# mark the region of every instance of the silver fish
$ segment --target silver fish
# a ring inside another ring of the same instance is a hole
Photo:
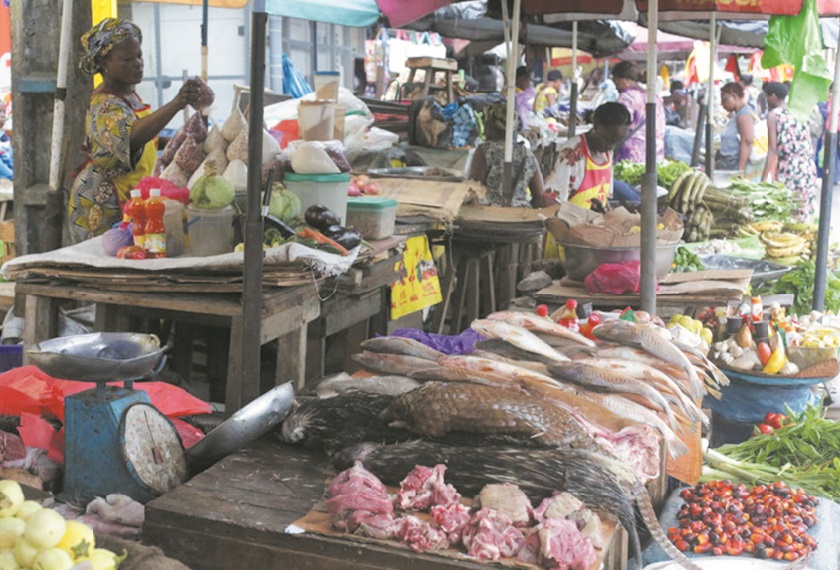
[[[381,353],[385,353],[400,354],[435,361],[444,354],[414,339],[395,336],[385,336],[365,340],[360,345],[363,349]]]
[[[692,395],[699,396],[705,394],[705,389],[694,367],[685,354],[670,341],[665,338],[650,325],[641,325],[617,319],[613,319],[594,327],[593,333],[597,338],[621,343],[625,345],[638,347],[658,358],[682,368],[688,376],[691,385]]]
[[[549,367],[550,375],[564,379],[587,389],[602,392],[635,394],[651,405],[649,406],[665,413],[673,430],[678,429],[678,422],[670,406],[663,396],[654,388],[640,381],[607,368],[603,368],[577,362],[573,362],[560,365],[553,365]]]
[[[541,340],[529,331],[521,327],[502,321],[486,319],[476,319],[471,324],[472,329],[488,338],[498,338],[509,342],[522,350],[542,355],[559,362],[568,362],[569,358],[559,352]]]
[[[436,367],[435,363],[429,360],[411,356],[386,353],[379,353],[367,351],[352,355],[352,359],[367,369],[382,374],[391,374],[408,375],[412,372],[420,369]]]
[[[519,311],[498,311],[487,316],[488,319],[495,320],[500,320],[526,329],[532,332],[540,332],[553,335],[577,342],[582,345],[590,347],[596,347],[595,342],[579,333],[557,323],[546,317],[542,317],[528,313]]]
[[[395,396],[419,387],[420,383],[408,377],[391,375],[387,376],[355,377],[343,373],[326,378],[317,384],[315,391],[320,399],[338,396],[350,392],[359,392],[391,396]]]

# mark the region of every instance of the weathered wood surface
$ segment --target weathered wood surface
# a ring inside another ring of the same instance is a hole
[[[379,568],[436,570],[505,568],[509,565],[469,561],[452,555],[418,554],[397,543],[389,545],[363,538],[328,536],[314,533],[286,534],[286,527],[307,515],[322,498],[326,483],[334,474],[323,454],[277,443],[267,436],[246,449],[228,457],[173,491],[147,504],[143,536],[144,542],[160,547],[167,555],[180,560],[195,570],[264,569],[358,570]]]

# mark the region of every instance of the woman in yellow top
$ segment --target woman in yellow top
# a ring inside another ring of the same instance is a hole
[[[538,90],[534,102],[533,111],[542,116],[547,109],[550,110],[557,104],[563,77],[559,70],[554,69],[548,72],[546,76],[546,81],[542,84]]]
[[[101,73],[104,81],[92,94],[86,122],[86,145],[88,159],[76,177],[71,190],[68,208],[71,239],[76,243],[102,233],[121,220],[123,206],[128,198],[129,191],[144,177],[152,174],[157,155],[157,135],[185,105],[195,102],[200,86],[196,80],[188,80],[173,99],[153,113],[135,91],[135,86],[142,81],[144,66],[141,47],[142,35],[138,26],[131,21],[108,18],[97,24],[82,37],[84,52],[81,63],[81,70],[90,75]]]

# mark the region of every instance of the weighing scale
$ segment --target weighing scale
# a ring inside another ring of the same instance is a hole
[[[132,333],[96,333],[57,338],[42,342],[27,351],[30,362],[52,377],[95,382],[97,387],[65,398],[65,460],[62,499],[78,503],[87,502],[97,496],[119,493],[144,503],[177,487],[187,479],[187,467],[182,444],[173,423],[152,405],[146,392],[133,390],[133,382],[147,377],[163,367],[165,350],[155,335]],[[106,384],[115,381],[125,382],[123,387]]]

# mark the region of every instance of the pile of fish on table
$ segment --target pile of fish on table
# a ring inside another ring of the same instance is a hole
[[[536,503],[559,492],[569,492],[591,509],[614,515],[628,532],[637,566],[642,562],[634,509],[635,502],[650,533],[671,556],[688,568],[697,568],[671,544],[660,527],[644,483],[659,475],[661,440],[674,458],[687,451],[678,434],[709,423],[697,404],[706,393],[719,398],[719,388],[729,381],[701,352],[674,341],[666,328],[620,320],[608,320],[593,329],[596,342],[547,318],[523,312],[502,311],[474,321],[470,327],[485,339],[475,343],[475,350],[467,354],[447,355],[411,338],[393,336],[370,339],[362,343],[363,352],[352,357],[374,376],[327,378],[315,388],[319,397],[297,399],[299,405],[278,428],[282,441],[320,448],[330,455],[335,466],[342,470],[359,462],[387,485],[397,485],[418,465],[447,465],[447,481],[464,493],[478,494],[486,484],[514,483]]]

